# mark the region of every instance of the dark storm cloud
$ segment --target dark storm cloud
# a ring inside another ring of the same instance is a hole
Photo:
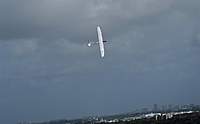
[[[2,31],[0,35],[1,38],[9,39],[14,38],[66,38],[70,40],[75,41],[85,40],[92,36],[91,33],[96,25],[101,25],[105,27],[105,30],[116,32],[112,29],[119,29],[125,31],[126,28],[130,26],[130,23],[135,20],[142,18],[140,17],[151,16],[162,12],[169,8],[169,7],[174,1],[170,0],[166,2],[162,1],[162,3],[157,0],[153,0],[147,1],[144,0],[140,1],[137,0],[133,1],[115,1],[111,0],[95,1],[91,0],[83,1],[78,0],[74,1],[66,1],[60,0],[52,1],[54,0],[30,1],[23,0],[17,1],[13,1],[9,0],[7,1],[1,1],[1,21],[0,25]]]
[[[199,22],[200,18],[199,14],[200,4],[199,0],[169,0],[165,1],[155,0],[83,0],[14,0],[0,0],[0,97],[0,109],[3,110],[0,114],[0,120],[6,123],[16,122],[18,120],[47,120],[57,118],[67,118],[91,115],[116,113],[130,111],[138,107],[158,103],[164,104],[169,103],[199,103],[199,93],[198,89],[200,80],[198,75],[200,72],[198,68],[200,61],[199,55],[200,51],[199,45],[200,41]],[[90,49],[86,46],[87,40],[96,40],[96,25],[102,26],[104,37],[109,41],[106,45],[106,56],[103,60],[99,58],[98,46]]]

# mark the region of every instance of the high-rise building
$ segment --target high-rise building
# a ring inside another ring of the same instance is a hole
[[[154,112],[158,111],[158,106],[159,105],[155,104],[153,106],[153,111],[156,111]]]

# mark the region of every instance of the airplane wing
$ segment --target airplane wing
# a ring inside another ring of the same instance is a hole
[[[103,38],[101,30],[101,29],[98,25],[97,30],[98,40],[100,49],[100,53],[102,58],[104,57],[104,49]]]

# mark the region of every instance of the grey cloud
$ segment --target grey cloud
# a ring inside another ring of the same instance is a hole
[[[93,32],[96,25],[101,25],[108,31],[112,30],[112,28],[117,29],[122,29],[120,28],[123,24],[123,27],[128,27],[130,22],[145,16],[149,16],[157,14],[168,9],[173,4],[172,0],[163,3],[157,0],[148,0],[150,1],[142,0],[137,0],[131,1],[129,0],[125,2],[120,0],[118,1],[107,0],[99,1],[93,1],[89,0],[85,1],[66,1],[60,0],[54,1],[50,0],[34,1],[27,1],[21,0],[16,2],[6,1],[1,1],[1,5],[7,7],[2,7],[1,11],[2,19],[0,24],[3,31],[0,36],[2,38],[44,38],[49,39],[56,38],[66,38],[73,41],[81,40],[81,39],[85,40],[92,36],[90,32]],[[80,39],[77,38],[77,34],[79,37]]]

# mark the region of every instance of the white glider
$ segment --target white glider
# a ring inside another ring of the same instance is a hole
[[[99,44],[100,52],[102,58],[103,58],[105,53],[104,50],[105,52],[104,47],[104,42],[108,42],[106,41],[104,41],[103,38],[100,26],[97,26],[97,30],[98,42],[89,42],[88,45],[89,47],[93,45],[94,44]]]

